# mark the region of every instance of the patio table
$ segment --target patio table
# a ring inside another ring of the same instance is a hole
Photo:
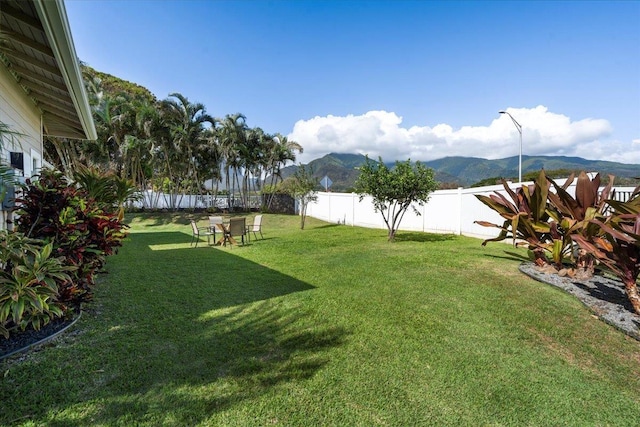
[[[215,226],[218,230],[222,232],[222,237],[216,242],[215,242],[214,246],[226,246],[226,243],[238,245],[237,241],[233,237],[230,232],[230,220],[226,220],[221,223],[216,223]]]

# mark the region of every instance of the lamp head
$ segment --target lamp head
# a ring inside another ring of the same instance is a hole
[[[506,114],[506,111],[499,111],[499,114]]]

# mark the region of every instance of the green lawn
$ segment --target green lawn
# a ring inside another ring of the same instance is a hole
[[[511,425],[640,426],[640,343],[596,319],[579,301],[554,288],[527,278],[517,271],[519,252],[502,243],[482,248],[479,240],[456,236],[400,232],[396,243],[387,243],[385,231],[330,224],[309,218],[305,230],[299,230],[299,217],[267,215],[264,220],[265,239],[234,248],[189,247],[191,234],[187,216],[131,216],[131,236],[117,255],[110,258],[93,302],[75,327],[55,342],[24,357],[2,362],[0,425],[95,426],[193,426],[323,426]]]

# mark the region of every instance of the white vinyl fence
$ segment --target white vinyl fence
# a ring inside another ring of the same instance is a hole
[[[234,209],[239,209],[242,205],[241,198],[232,196],[230,199],[225,195],[219,195],[214,198],[213,195],[206,195],[170,194],[148,190],[140,193],[141,199],[131,203],[131,207],[149,209],[197,209],[208,208],[229,209],[230,204]],[[248,207],[253,209],[260,208],[261,204],[261,200],[260,196],[250,196],[248,199]]]
[[[432,193],[428,202],[422,206],[414,205],[422,215],[416,215],[411,207],[406,213],[400,225],[400,230],[462,235],[484,239],[496,237],[499,233],[498,228],[484,227],[473,222],[479,220],[500,224],[504,222],[504,218],[475,198],[478,194],[488,196],[497,191],[512,200],[501,185],[474,188],[447,190],[439,190]],[[341,193],[319,192],[317,201],[309,204],[306,215],[329,222],[372,228],[386,228],[382,215],[374,210],[371,196],[366,196],[361,201],[356,193]],[[616,199],[624,201],[628,199],[633,191],[633,187],[616,187]],[[566,190],[575,195],[575,183]],[[510,184],[510,188],[515,191],[519,184]],[[562,184],[563,180],[556,180],[557,184]]]

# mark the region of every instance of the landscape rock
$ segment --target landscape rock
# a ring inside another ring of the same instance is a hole
[[[640,315],[636,314],[626,295],[623,284],[616,279],[597,274],[587,278],[579,270],[573,278],[566,276],[562,277],[555,273],[555,268],[548,269],[536,267],[531,261],[520,265],[520,271],[536,280],[559,288],[576,297],[594,313],[597,317],[628,335],[640,341]]]

